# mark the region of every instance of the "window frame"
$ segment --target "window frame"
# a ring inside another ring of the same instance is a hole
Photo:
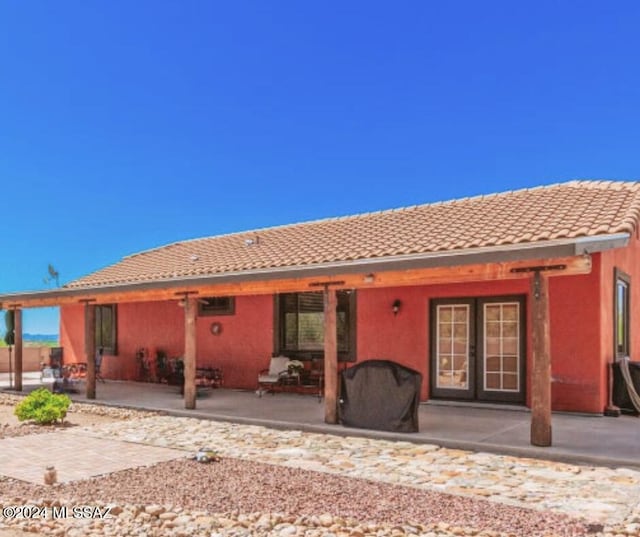
[[[198,298],[198,316],[202,317],[211,316],[235,315],[235,296],[210,296],[208,297],[202,297]],[[210,300],[228,300],[227,304],[223,306],[217,306],[215,305],[207,306],[202,302]]]
[[[284,293],[274,295],[274,355],[280,354],[301,360],[315,360],[324,359],[324,349],[294,349],[288,348],[284,343],[286,338],[285,329],[283,302],[281,299],[284,295],[299,295],[303,293]],[[338,308],[340,308],[340,303],[346,304],[347,320],[347,350],[342,350],[338,349],[338,362],[355,362],[357,354],[356,350],[357,334],[356,290],[338,290],[337,293],[343,293],[348,294],[346,298],[342,300],[338,299]],[[305,293],[319,293],[316,291],[311,291]]]
[[[117,304],[99,304],[95,306],[95,346],[96,350],[103,348],[103,355],[109,355],[113,356],[117,355]],[[105,342],[101,339],[104,334],[103,325],[103,315],[102,311],[110,310],[111,320],[111,328],[108,337],[110,341]]]
[[[614,357],[619,358],[625,356],[630,356],[631,350],[630,346],[631,308],[631,280],[630,275],[617,268],[614,268],[613,297],[613,306],[614,310],[613,319],[613,339]],[[620,306],[618,289],[620,283],[624,284],[626,291],[624,298],[622,326],[624,332],[623,336],[624,340],[622,349],[620,349],[618,338],[619,322],[619,310]]]

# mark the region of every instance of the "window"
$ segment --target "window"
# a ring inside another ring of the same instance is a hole
[[[276,347],[276,351],[293,357],[310,358],[323,357],[324,349],[324,298],[322,292],[280,294],[276,297],[277,321],[278,325]],[[338,355],[340,360],[355,360],[355,292],[349,291],[337,291],[337,333]]]
[[[95,319],[96,325],[95,329],[96,349],[102,348],[105,355],[117,355],[117,340],[116,336],[117,316],[117,309],[116,305],[95,305]]]
[[[235,297],[207,297],[198,299],[198,314],[201,316],[228,315],[233,315],[235,312]]]
[[[630,321],[630,277],[622,271],[615,269],[614,312],[614,328],[615,354],[617,357],[630,355],[629,335]]]

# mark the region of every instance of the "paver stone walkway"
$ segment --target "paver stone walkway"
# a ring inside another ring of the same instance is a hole
[[[0,440],[0,475],[5,475],[17,479],[37,484],[42,484],[46,466],[54,466],[57,472],[58,482],[68,482],[136,467],[152,465],[156,463],[185,457],[185,451],[168,448],[138,444],[119,440],[76,435],[61,431],[49,433],[7,438]]]

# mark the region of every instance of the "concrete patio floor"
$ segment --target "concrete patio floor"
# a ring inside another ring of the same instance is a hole
[[[553,413],[553,446],[548,448],[533,447],[529,444],[530,413],[524,408],[495,406],[488,408],[467,405],[421,404],[419,410],[420,433],[394,433],[344,427],[324,424],[324,407],[315,396],[292,394],[266,394],[261,398],[251,391],[216,389],[199,392],[195,410],[186,410],[177,387],[159,384],[113,381],[98,382],[95,403],[161,411],[172,415],[228,421],[284,429],[293,429],[351,436],[359,436],[435,444],[446,447],[588,464],[640,468],[640,418],[629,416],[615,418],[559,413]],[[83,391],[69,395],[76,401],[86,401]],[[25,382],[25,391],[34,388],[32,384]]]
[[[610,418],[557,413],[553,415],[553,446],[549,448],[537,448],[529,444],[530,413],[523,409],[485,408],[428,404],[419,405],[420,432],[407,434],[349,428],[324,424],[324,406],[314,396],[291,394],[265,394],[261,399],[254,392],[219,389],[200,392],[195,410],[186,410],[176,387],[157,384],[106,381],[97,385],[97,402],[122,406],[159,410],[175,415],[213,419],[280,428],[290,428],[343,435],[364,436],[433,444],[449,447],[575,462],[581,462],[614,466],[640,467],[640,419],[628,416]],[[85,400],[83,393],[71,395],[75,400]]]

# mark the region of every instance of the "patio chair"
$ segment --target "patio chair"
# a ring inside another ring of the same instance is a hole
[[[287,363],[291,360],[287,357],[283,356],[278,356],[276,357],[272,357],[269,368],[261,371],[258,377],[258,387],[256,393],[260,398],[265,391],[272,391],[273,387],[279,385],[283,378],[287,377],[288,373]]]
[[[61,380],[60,375],[60,371],[58,368],[48,367],[49,366],[42,368],[41,373],[40,381],[42,386],[45,387],[52,392],[56,392]]]

